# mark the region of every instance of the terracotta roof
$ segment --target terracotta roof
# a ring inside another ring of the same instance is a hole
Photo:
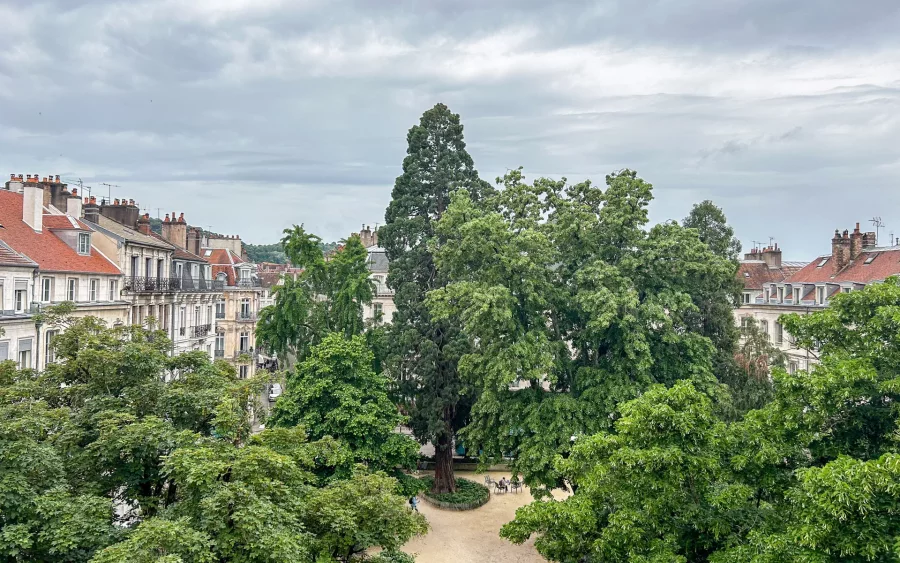
[[[745,289],[761,290],[765,284],[782,282],[796,273],[802,268],[801,264],[793,262],[789,263],[782,263],[781,268],[771,268],[763,261],[748,260],[740,262],[737,275],[744,285]]]
[[[33,261],[25,256],[15,251],[1,240],[0,241],[0,265],[5,266],[15,266],[35,268],[38,265]]]
[[[277,285],[281,284],[283,274],[280,272],[259,272],[258,276],[261,286],[265,288],[270,288]]]
[[[212,266],[212,275],[215,280],[221,272],[226,274],[226,286],[235,286],[239,276],[234,265],[246,263],[242,258],[230,250],[226,249],[203,249],[203,254],[206,259]]]
[[[839,272],[835,273],[833,267],[833,258],[821,267],[818,267],[822,260],[831,256],[822,256],[791,276],[788,281],[794,283],[839,283],[852,282],[865,284],[883,280],[894,275],[900,275],[900,248],[892,247],[881,249],[873,249],[861,252],[857,258],[853,260]],[[866,262],[869,258],[873,258],[867,265]]]
[[[96,249],[92,247],[89,255],[81,255],[52,232],[56,229],[81,229],[92,231],[85,223],[63,215],[44,215],[42,219],[45,227],[41,233],[36,232],[23,221],[23,195],[0,189],[0,222],[4,227],[0,232],[0,239],[17,252],[36,262],[41,270],[49,271],[94,273],[116,275],[121,275],[119,268]]]

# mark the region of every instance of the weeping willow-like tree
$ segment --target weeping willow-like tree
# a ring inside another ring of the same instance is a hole
[[[374,290],[367,267],[368,254],[357,235],[351,236],[342,247],[326,260],[321,247],[319,237],[296,225],[291,229],[286,229],[282,241],[285,252],[294,266],[302,268],[302,273],[295,275],[285,275],[275,297],[275,305],[265,308],[261,311],[257,329],[257,345],[269,349],[283,359],[294,358],[301,361],[307,357],[311,348],[320,343],[327,334],[338,333],[348,338],[364,332],[363,306],[372,301]]]

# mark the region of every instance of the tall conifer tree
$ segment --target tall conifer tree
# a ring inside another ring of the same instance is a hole
[[[395,291],[396,312],[390,335],[393,369],[411,416],[411,425],[417,438],[434,443],[436,460],[434,492],[446,492],[456,490],[452,462],[454,433],[464,425],[468,410],[464,387],[457,370],[458,359],[467,349],[466,339],[459,332],[457,323],[433,320],[424,302],[428,291],[445,286],[447,281],[437,272],[429,243],[434,236],[433,224],[440,219],[449,203],[451,191],[464,188],[477,199],[492,189],[489,184],[481,180],[466,149],[459,115],[453,113],[442,103],[423,113],[419,124],[409,129],[407,155],[403,162],[403,173],[396,180],[379,239],[390,261],[388,283]]]

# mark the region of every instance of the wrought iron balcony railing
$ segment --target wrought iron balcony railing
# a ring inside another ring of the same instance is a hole
[[[211,329],[211,325],[207,324],[207,325],[194,326],[192,330],[192,334],[194,338],[203,337],[207,336]]]
[[[257,314],[254,312],[238,312],[237,317],[237,321],[248,322],[256,322],[257,318]]]
[[[211,292],[224,290],[224,282],[216,280],[181,278],[135,277],[126,277],[122,288],[126,291],[136,293],[194,292]]]

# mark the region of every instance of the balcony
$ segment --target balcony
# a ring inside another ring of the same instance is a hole
[[[250,347],[249,350],[239,350],[234,353],[234,360],[238,360],[242,356],[248,356],[252,359],[255,358],[255,353],[254,348]]]
[[[257,318],[257,314],[254,312],[244,312],[242,311],[237,314],[236,320],[240,322],[256,322]]]
[[[197,338],[205,337],[209,334],[211,329],[211,325],[207,324],[208,325],[204,325],[196,326],[192,327],[192,337]]]
[[[234,287],[241,288],[260,288],[261,286],[259,280],[253,279],[242,279],[237,281]]]
[[[224,282],[214,280],[183,278],[134,277],[126,277],[123,286],[124,291],[135,293],[159,293],[182,292],[215,292],[224,290]]]

